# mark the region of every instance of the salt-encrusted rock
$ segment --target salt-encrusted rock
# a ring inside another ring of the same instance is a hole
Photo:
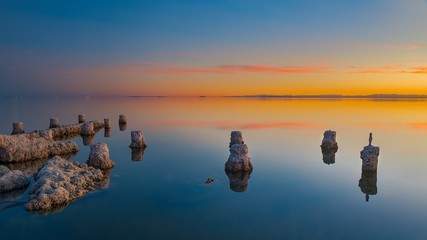
[[[125,115],[121,114],[120,116],[119,114],[119,125],[121,124],[125,124],[123,125],[127,124],[127,119]]]
[[[78,117],[78,123],[82,123],[86,122],[86,116],[83,114],[79,114]]]
[[[336,140],[336,132],[331,130],[328,130],[324,132],[323,137],[324,135],[321,146],[323,148],[334,150],[337,151],[338,147]]]
[[[232,131],[231,133],[229,147],[230,147],[235,144],[244,144],[244,143],[241,131]]]
[[[90,146],[90,153],[88,161],[86,163],[90,166],[92,166],[99,169],[105,170],[110,169],[114,167],[114,163],[109,157],[109,152],[108,145],[104,143],[99,143]]]
[[[335,158],[336,150],[335,150],[328,148],[324,148],[322,147],[321,149],[323,157],[322,158],[322,159],[324,163],[329,165],[330,164],[334,164],[335,162]]]
[[[236,172],[241,171],[252,171],[252,165],[250,161],[250,157],[248,155],[248,148],[246,144],[233,144],[230,148],[230,155],[227,162],[225,164],[225,170],[228,171]]]
[[[29,192],[29,199],[24,208],[29,211],[43,211],[53,209],[58,206],[61,210],[67,203],[83,196],[87,193],[100,187],[108,176],[104,175],[102,171],[81,163],[68,161],[60,157],[56,156],[43,165],[43,166],[38,172],[35,177],[35,182],[32,188]]]
[[[10,136],[6,135],[0,135],[0,162],[10,163],[11,162],[21,162],[34,160],[39,159],[45,159],[51,157],[55,155],[61,155],[78,152],[79,150],[77,145],[75,142],[69,141],[63,142],[45,138],[39,136],[39,133],[34,133],[30,134],[23,134]]]
[[[210,184],[215,182],[217,180],[213,178],[207,178],[204,183],[206,184]]]
[[[12,191],[18,189],[27,187],[29,184],[29,182],[25,175],[20,171],[18,170],[11,171],[6,167],[2,165],[0,165],[0,192],[5,192]]]
[[[60,126],[59,118],[51,118],[50,120],[50,124],[49,128],[59,128]]]
[[[105,118],[104,121],[104,128],[107,129],[111,129],[111,120],[107,118]]]
[[[365,198],[368,203],[369,200],[369,196],[372,195],[376,195],[377,193],[377,172],[367,171],[362,171],[361,178],[359,181],[359,186],[362,192],[365,193]]]
[[[92,121],[78,124],[67,125],[61,126],[57,128],[52,128],[48,130],[50,130],[54,140],[64,140],[76,137],[82,134],[82,129],[84,125],[84,124],[91,123],[93,126],[94,133],[98,131],[104,127],[104,123],[101,123],[95,120],[96,121]],[[44,130],[38,130],[40,131],[36,131],[36,133],[38,132],[39,133]]]
[[[144,139],[142,131],[131,131],[131,143],[129,147],[132,148],[146,148],[147,146],[147,145]]]
[[[228,176],[229,180],[229,185],[231,190],[235,192],[244,192],[247,190],[248,186],[248,182],[250,178],[251,171],[242,171],[236,172],[226,171],[226,175]]]
[[[16,122],[12,124],[13,126],[13,130],[11,134],[14,135],[18,134],[25,133],[24,129],[24,125],[23,122]]]
[[[94,125],[93,122],[86,122],[84,123],[83,124],[81,130],[81,135],[84,136],[90,136],[95,135]]]
[[[39,133],[40,137],[47,139],[49,139],[53,140],[53,131],[52,133],[51,129],[46,129],[48,130],[40,130]]]
[[[144,152],[146,150],[143,148],[131,148],[131,160],[134,161],[142,161]]]
[[[378,159],[380,148],[372,145],[372,133],[370,133],[369,141],[369,145],[364,147],[364,148],[360,153],[360,157],[362,160],[362,171],[371,171],[375,172],[377,171]]]

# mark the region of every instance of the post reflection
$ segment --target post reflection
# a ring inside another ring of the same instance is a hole
[[[362,171],[361,175],[361,179],[359,181],[359,186],[362,192],[365,193],[365,198],[367,203],[369,200],[369,196],[378,194],[377,193],[377,172],[367,171]]]

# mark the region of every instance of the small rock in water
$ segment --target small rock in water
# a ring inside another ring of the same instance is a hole
[[[324,132],[323,137],[324,135],[321,146],[322,148],[326,148],[332,150],[337,151],[338,147],[336,140],[336,132],[331,130],[328,130]]]
[[[207,178],[205,182],[205,184],[209,184],[214,182],[217,180],[213,178]]]
[[[225,164],[225,170],[234,172],[241,171],[252,171],[252,165],[250,159],[248,155],[248,148],[246,144],[235,144],[230,147],[230,155],[227,162]]]
[[[131,143],[129,147],[132,148],[146,148],[147,146],[146,142],[145,144],[145,139],[144,139],[142,131],[132,131],[131,134]]]
[[[380,148],[372,145],[372,133],[370,133],[369,141],[369,145],[365,146],[363,150],[360,153],[360,157],[362,160],[362,171],[369,171],[376,172],[377,170],[378,163],[378,159]]]
[[[90,166],[103,170],[107,170],[113,168],[115,164],[114,163],[109,157],[109,152],[108,145],[104,143],[99,143],[90,146],[90,153],[88,161],[86,163]]]
[[[29,182],[25,175],[20,171],[18,170],[14,170],[12,171],[8,168],[2,165],[0,165],[0,192],[6,192],[27,187],[29,184]]]

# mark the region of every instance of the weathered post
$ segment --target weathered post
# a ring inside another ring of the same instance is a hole
[[[50,120],[50,124],[49,128],[59,128],[60,126],[59,118],[51,118]]]
[[[13,130],[11,134],[14,135],[18,134],[25,133],[24,128],[24,123],[22,122],[16,122],[12,124],[13,126]]]

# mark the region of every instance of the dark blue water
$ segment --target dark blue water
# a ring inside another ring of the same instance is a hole
[[[48,128],[50,117],[59,117],[62,124],[76,123],[79,112],[86,114],[88,120],[111,118],[113,122],[111,137],[105,138],[103,129],[96,136],[94,142],[108,143],[111,159],[117,164],[110,173],[110,182],[107,188],[95,191],[71,203],[60,211],[44,215],[28,212],[22,207],[28,198],[27,191],[11,200],[0,199],[0,230],[2,239],[278,239],[424,239],[427,234],[426,182],[427,132],[422,123],[427,122],[427,115],[419,112],[427,106],[427,102],[390,102],[350,101],[219,99],[133,98],[91,99],[65,98],[4,98],[1,103],[0,134],[10,134],[13,121],[23,121],[27,131]],[[242,176],[241,181],[248,180],[247,187],[231,186],[223,167],[227,159],[230,130],[241,130],[255,169],[249,176]],[[379,168],[376,181],[370,183],[377,187],[377,193],[369,196],[369,202],[359,186],[361,175],[361,161],[358,153],[367,143],[369,132],[374,132],[374,144],[381,147]],[[336,130],[339,149],[334,163],[329,165],[323,162],[320,147],[323,131],[330,128]],[[131,130],[142,130],[148,145],[141,161],[133,161],[129,147]],[[89,157],[89,146],[84,146],[81,138],[75,138],[81,151],[70,160],[84,162]],[[118,114],[125,114],[129,120],[126,131],[119,131]],[[203,183],[209,176],[217,181],[207,185]],[[393,117],[395,111],[400,113]]]

